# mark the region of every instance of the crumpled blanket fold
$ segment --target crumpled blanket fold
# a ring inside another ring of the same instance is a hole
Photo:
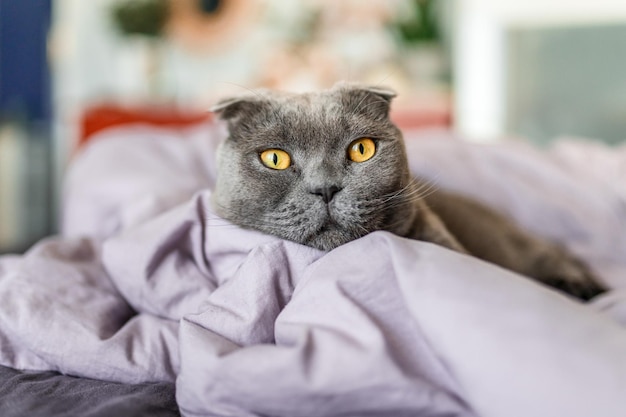
[[[595,177],[576,178],[582,174],[556,161],[568,152],[541,153],[524,146],[482,148],[449,140],[412,140],[407,142],[413,170],[452,188],[457,187],[495,204],[527,226],[566,243],[589,262],[614,289],[587,305],[494,265],[427,243],[376,232],[326,253],[232,225],[212,213],[210,199],[213,172],[195,158],[210,160],[221,132],[205,126],[173,144],[163,132],[148,129],[126,132],[122,142],[120,131],[106,132],[83,152],[69,174],[64,235],[42,241],[23,256],[0,257],[0,365],[21,369],[54,370],[73,375],[120,382],[175,381],[180,412],[187,416],[547,416],[622,416],[626,405],[626,321],[626,248],[624,196]],[[134,172],[127,183],[121,175],[97,199],[107,206],[98,206],[89,199],[99,192],[88,179],[106,182],[104,172],[121,163],[115,171]],[[145,159],[143,165],[113,158],[121,149]],[[600,185],[587,192],[576,184],[594,181]],[[124,193],[112,193],[117,180]],[[176,163],[168,164],[171,152],[177,155]],[[497,192],[504,190],[507,197],[497,200]],[[107,156],[96,165],[89,161]]]

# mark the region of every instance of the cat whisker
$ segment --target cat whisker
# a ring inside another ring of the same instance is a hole
[[[366,228],[366,227],[361,224],[356,223],[355,225],[365,234],[369,234],[371,231]]]
[[[269,98],[261,93],[263,92],[261,92],[236,83],[223,81],[222,83],[225,84],[237,87],[247,91],[260,98],[265,100]]]
[[[385,203],[396,198],[400,198],[406,196],[406,191],[413,185],[419,183],[413,178],[412,177],[408,184],[399,190],[396,191],[385,196],[381,197],[381,203]]]
[[[437,191],[439,188],[437,184],[433,182],[429,183],[427,183],[427,185],[419,189],[416,193],[418,196],[417,200],[418,199],[423,199]]]
[[[363,97],[362,97],[354,108],[356,109],[355,113],[357,113],[360,111],[360,107],[365,101],[368,97],[368,95],[367,94],[363,94]]]
[[[361,106],[368,97],[366,93],[357,104],[355,107],[357,113],[362,111],[363,110],[368,107],[364,107],[362,108]],[[374,87],[378,87],[389,78],[393,74],[390,72],[382,78],[379,82],[374,85]],[[370,104],[382,103],[387,104],[389,103],[385,100],[381,99],[371,103]]]
[[[406,218],[400,218],[392,222],[385,224],[385,230],[393,232],[398,227],[402,228],[402,227],[407,225],[407,221]]]
[[[414,204],[418,201],[422,200],[438,190],[438,185],[432,181],[420,180],[412,179],[408,184],[401,189],[378,198],[370,199],[361,209],[360,216],[368,216],[384,210],[385,211],[401,209]]]
[[[379,82],[374,85],[376,87],[380,87],[382,84],[383,83],[393,75],[394,75],[393,71],[390,72],[382,78]]]
[[[426,179],[422,178],[419,180],[415,179],[414,184],[418,184],[417,190],[415,188],[414,194],[420,195],[420,198],[424,198],[429,195],[436,191],[439,187],[438,180],[439,182],[439,176],[438,174],[432,179]]]
[[[386,204],[395,200],[407,201],[408,200],[415,201],[423,198],[435,192],[438,188],[437,182],[412,179],[406,186],[399,190],[386,196],[381,197],[375,201],[382,205]]]
[[[383,99],[377,99],[373,101],[368,103],[363,103],[363,99],[360,103],[360,105],[363,104],[362,106],[358,107],[356,107],[355,113],[361,113],[363,112],[370,107],[374,107],[376,105],[385,104],[383,105],[388,105],[387,101]]]

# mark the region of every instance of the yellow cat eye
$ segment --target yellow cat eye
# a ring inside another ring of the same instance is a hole
[[[349,146],[348,151],[348,155],[349,159],[355,162],[364,162],[372,158],[376,151],[376,146],[375,142],[371,139],[367,138],[361,138],[352,142]]]
[[[291,159],[288,153],[282,150],[278,149],[269,149],[264,151],[260,154],[260,158],[263,164],[268,167],[272,169],[281,170],[287,169],[291,164]]]

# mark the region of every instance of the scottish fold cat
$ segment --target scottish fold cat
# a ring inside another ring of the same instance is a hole
[[[430,184],[410,175],[402,133],[389,118],[390,103],[396,93],[385,88],[339,83],[329,90],[300,94],[293,94],[265,91],[220,101],[212,110],[227,122],[229,134],[218,151],[218,177],[213,197],[214,208],[219,215],[235,224],[324,250],[329,250],[377,230],[385,230],[404,237],[432,242],[456,251],[464,252],[533,278],[583,299],[588,299],[601,292],[602,288],[584,264],[559,246],[529,234],[489,207],[465,197],[440,190],[428,191]]]

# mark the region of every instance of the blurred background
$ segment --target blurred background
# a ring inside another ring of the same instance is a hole
[[[0,0],[0,252],[23,250],[39,238],[55,232],[62,176],[73,151],[89,129],[125,114],[148,114],[152,117],[204,118],[205,110],[220,97],[262,87],[301,91],[332,86],[339,79],[391,86],[401,93],[393,107],[393,118],[405,129],[438,127],[453,130],[466,140],[493,141],[514,137],[544,145],[561,136],[583,137],[611,144],[621,143],[626,137],[626,3],[622,0],[598,0],[591,2],[572,0],[341,0]]]

